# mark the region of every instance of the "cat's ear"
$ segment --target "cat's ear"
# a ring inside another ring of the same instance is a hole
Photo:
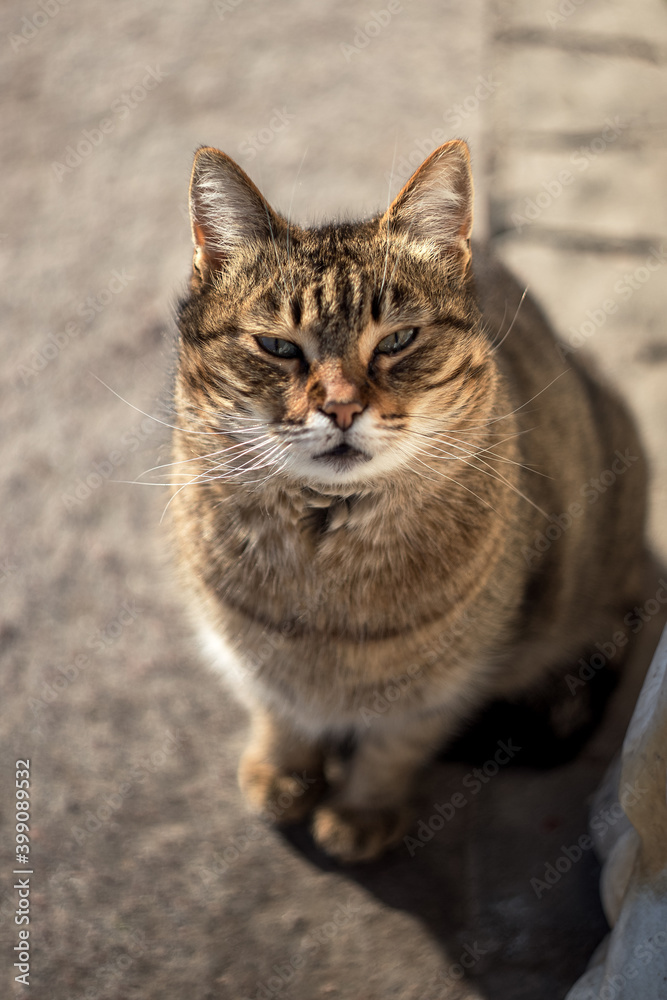
[[[470,241],[473,219],[473,187],[468,146],[463,140],[453,140],[439,147],[420,166],[396,197],[382,220],[391,232],[404,233],[409,239],[419,243],[430,245],[437,256],[455,264],[454,270],[461,276],[467,271],[471,258]]]
[[[270,240],[279,224],[278,218],[249,177],[229,156],[212,147],[201,147],[195,155],[190,186],[189,203],[194,249],[193,267],[196,274],[206,281],[213,272],[222,270],[237,250],[251,242]]]

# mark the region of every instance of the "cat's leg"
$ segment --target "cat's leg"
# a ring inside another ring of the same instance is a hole
[[[238,773],[240,787],[247,802],[258,813],[278,824],[297,822],[310,812],[324,790],[323,765],[323,752],[319,746],[294,730],[288,722],[263,707],[257,707],[252,712],[250,741],[241,759]]]
[[[378,720],[362,738],[350,763],[350,769],[340,790],[332,800],[317,809],[313,824],[313,837],[326,852],[345,862],[368,861],[377,857],[400,840],[410,827],[413,815],[410,803],[417,775],[426,762],[433,757],[442,743],[446,725],[443,717],[435,713],[395,721]]]

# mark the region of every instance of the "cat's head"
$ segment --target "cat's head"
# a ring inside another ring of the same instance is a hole
[[[430,436],[443,424],[454,427],[488,391],[493,375],[487,338],[482,335],[471,282],[472,185],[467,146],[458,140],[439,147],[422,165],[383,214],[368,221],[305,229],[288,222],[272,209],[244,172],[227,155],[208,147],[197,151],[189,193],[194,251],[192,292],[181,308],[181,348],[177,388],[178,410],[192,432],[228,434],[224,450],[206,436],[211,476],[257,478],[279,475],[309,486],[350,492],[407,472],[422,472]]]

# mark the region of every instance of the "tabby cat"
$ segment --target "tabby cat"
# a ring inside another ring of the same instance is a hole
[[[251,715],[251,738],[240,763],[239,782],[249,806],[283,824],[312,815],[313,838],[329,854],[347,862],[373,859],[407,833],[414,780],[426,761],[479,710],[494,700],[547,697],[551,725],[566,736],[581,720],[565,675],[577,658],[614,633],[641,588],[646,471],[637,437],[623,407],[571,354],[566,358],[539,311],[508,274],[479,247],[471,256],[473,197],[467,144],[454,140],[433,151],[385,212],[366,221],[300,228],[274,211],[244,172],[227,155],[207,146],[196,153],[190,191],[194,260],[189,296],[181,303],[173,449],[175,533],[207,650]],[[350,737],[354,747],[332,779],[331,750]],[[609,471],[615,482],[592,499],[585,493],[589,481]]]

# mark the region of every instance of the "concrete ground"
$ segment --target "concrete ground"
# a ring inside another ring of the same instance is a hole
[[[186,196],[192,152],[200,143],[217,145],[238,159],[277,207],[304,221],[380,208],[415,164],[443,139],[464,135],[471,143],[477,188],[477,227],[529,287],[573,349],[590,352],[636,412],[653,465],[651,541],[660,559],[667,555],[665,255],[667,248],[667,6],[659,0],[382,0],[374,4],[253,0],[143,0],[94,6],[59,0],[8,0],[2,5],[3,205],[0,240],[5,305],[2,329],[2,549],[0,556],[4,836],[0,886],[0,957],[5,995],[51,1000],[284,997],[288,1000],[560,1000],[606,931],[597,893],[598,865],[590,850],[566,867],[586,826],[590,797],[617,745],[661,623],[647,614],[633,671],[596,740],[570,765],[546,773],[508,766],[483,783],[414,855],[402,848],[376,865],[341,871],[315,852],[304,829],[283,835],[253,823],[240,800],[234,772],[247,721],[199,656],[170,569],[162,489],[126,485],[164,455],[168,424],[174,305],[191,264]],[[30,989],[14,982],[13,949],[17,943],[14,832],[14,761],[27,758],[31,773]],[[426,824],[470,784],[471,763],[439,761],[425,779],[419,816]],[[557,862],[564,871],[545,889],[538,884]]]

